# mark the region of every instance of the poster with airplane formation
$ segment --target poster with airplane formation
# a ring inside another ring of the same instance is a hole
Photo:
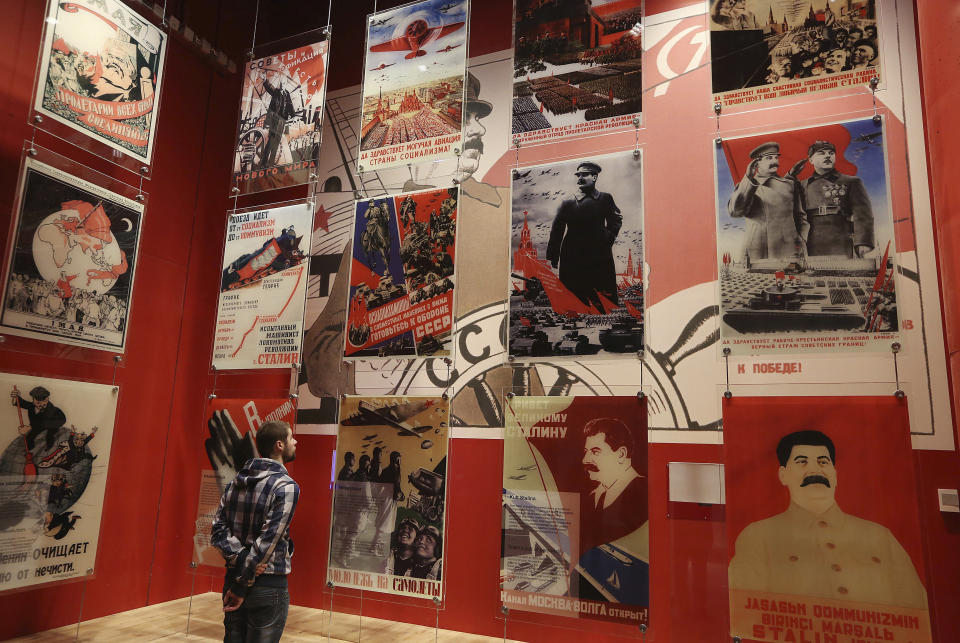
[[[370,397],[348,396],[340,404],[340,425],[338,430],[328,572],[328,581],[339,587],[348,587],[425,598],[443,598],[443,562],[449,409],[448,401],[441,397],[417,397],[395,396]]]
[[[243,194],[307,183],[317,173],[326,82],[329,39],[250,61],[245,66],[233,170],[234,186]]]
[[[26,156],[21,176],[20,196],[0,319],[0,328],[11,334],[120,353],[125,350],[144,204]]]
[[[513,74],[512,133],[523,145],[634,127],[642,112],[643,0],[565,0],[561,2],[544,2],[540,0],[516,0],[515,7]]]
[[[709,2],[710,47],[714,100],[724,107],[749,106],[769,100],[826,91],[865,91],[871,80],[881,78],[880,49],[876,0],[716,0]]]
[[[509,401],[505,410],[501,560],[501,601],[508,608],[576,618],[587,618],[642,625],[649,621],[649,543],[646,403],[635,396],[607,397],[515,396]]]
[[[312,204],[308,202],[269,209],[230,213],[228,218],[212,359],[213,366],[218,370],[280,368],[299,363],[303,331],[303,313],[308,273],[308,263],[305,252],[309,249],[313,218]]]
[[[723,140],[716,145],[719,279],[721,294],[721,345],[730,347],[735,354],[855,352],[888,350],[899,334],[895,262],[897,249],[887,184],[884,127],[870,118],[841,123]]]
[[[156,101],[160,89],[167,35],[162,30],[118,0],[73,0],[69,2],[49,0],[34,106],[38,114],[63,124],[145,164],[150,164],[156,125]]]
[[[94,574],[99,546],[100,526],[118,396],[117,389],[110,385],[0,373],[0,387],[5,401],[0,406],[0,530],[0,591],[31,586]]]
[[[608,357],[644,349],[644,304],[641,160],[630,152],[523,168],[513,171],[509,311],[509,355],[517,357],[601,356]]]
[[[441,188],[361,201],[357,200],[344,356],[350,358],[416,356],[445,356],[450,354],[455,286],[455,250],[460,188]]]
[[[362,101],[360,142],[357,160],[359,172],[377,170],[444,159],[455,159],[461,145],[469,12],[469,0],[425,0],[369,15],[368,20]]]

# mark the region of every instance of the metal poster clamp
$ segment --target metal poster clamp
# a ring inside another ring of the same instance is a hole
[[[729,357],[731,353],[731,349],[728,347],[723,347],[722,352],[725,363],[725,390],[722,396],[726,399],[731,399],[733,396],[729,383]]]
[[[716,125],[716,132],[715,143],[719,145],[722,141],[722,137],[720,135],[720,117],[722,109],[722,104],[719,102],[715,102],[713,108],[715,113]]]
[[[874,124],[880,125],[881,121],[881,117],[878,111],[877,107],[876,94],[880,80],[876,75],[870,79],[869,84],[872,96],[873,110],[874,113],[872,119]]]
[[[113,393],[117,393],[120,390],[116,383],[117,377],[117,373],[119,365],[122,360],[122,355],[114,355],[113,359],[114,363],[114,368],[112,384],[112,389]]]
[[[894,372],[895,376],[896,389],[894,393],[894,396],[899,399],[903,399],[905,396],[905,392],[901,389],[899,381],[898,364],[897,356],[901,349],[901,345],[898,341],[891,344],[891,351],[893,355]]]

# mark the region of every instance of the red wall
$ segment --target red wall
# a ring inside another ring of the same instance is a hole
[[[103,515],[100,555],[95,579],[0,596],[0,612],[17,617],[0,619],[0,639],[75,622],[79,614],[88,619],[216,588],[217,581],[189,573],[200,470],[208,466],[203,448],[203,408],[215,378],[208,370],[225,210],[232,206],[226,195],[239,79],[219,76],[179,40],[171,39],[152,178],[144,188],[150,193],[141,246],[127,356],[116,377],[121,393]],[[628,627],[513,614],[502,620],[497,591],[502,443],[496,440],[454,439],[451,444],[446,567],[448,596],[440,613],[407,600],[387,601],[368,593],[363,599],[363,614],[517,639],[569,641],[636,639],[640,633]],[[668,518],[666,468],[669,461],[722,462],[721,446],[656,444],[650,447],[652,587],[649,641],[722,641],[726,627],[726,539],[723,520]],[[947,343],[955,387],[960,363],[960,251],[960,172],[960,129],[956,119],[960,8],[945,0],[918,5],[928,160],[942,272]],[[0,81],[4,126],[0,131],[0,230],[8,230],[22,142],[31,135],[26,122],[44,4],[34,0],[7,0],[0,23]],[[960,460],[955,452],[914,452],[935,638],[944,643],[960,640],[960,623],[955,610],[960,591],[960,520],[937,511],[936,488],[960,486]],[[324,582],[330,505],[329,476],[333,437],[303,435],[292,471],[304,490],[292,532],[298,544],[291,590],[295,604],[329,608],[332,602]],[[0,352],[0,370],[105,382],[113,380],[113,368],[95,351],[75,351],[70,358],[52,357],[53,345],[10,337]],[[184,2],[185,21],[230,51],[240,51],[249,40],[252,3]],[[335,3],[331,82],[333,88],[359,83],[362,18],[373,6]],[[471,53],[477,55],[509,47],[510,0],[474,0]],[[252,376],[220,375],[215,388],[222,395],[285,395],[287,373]],[[109,165],[41,133],[36,142],[108,172]],[[362,608],[356,596],[340,590],[332,597],[334,610],[357,613]],[[290,28],[272,17],[261,22],[262,33],[285,35]],[[690,3],[647,0],[648,14]],[[299,197],[296,189],[268,195],[270,201]],[[314,9],[308,26],[319,26]],[[170,623],[171,633],[185,624]]]

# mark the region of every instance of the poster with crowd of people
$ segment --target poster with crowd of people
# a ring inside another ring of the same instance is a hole
[[[348,358],[450,356],[454,308],[456,231],[458,219],[459,188],[441,188],[356,201],[353,246],[344,355]]]
[[[750,105],[773,99],[839,89],[850,91],[867,87],[873,78],[880,79],[880,52],[876,0],[845,0],[839,3],[829,0],[711,0],[709,4],[710,43],[714,100],[723,107]]]
[[[101,515],[108,468],[118,394],[114,387],[109,385],[0,373],[0,384],[4,399],[0,409],[0,575],[0,591],[31,586],[93,574],[97,557]]]
[[[755,641],[884,641],[904,643],[930,643],[931,637],[923,554],[913,472],[907,400],[888,395],[881,397],[734,397],[723,402],[726,510],[731,635]]]
[[[222,266],[221,282],[214,340],[212,365],[218,370],[280,368],[299,363],[303,331],[303,315],[308,269],[306,253],[309,249],[313,220],[313,206],[308,202],[262,210],[234,211],[228,218]]]
[[[42,47],[34,108],[42,117],[53,119],[145,164],[150,164],[156,124],[156,101],[160,88],[167,35],[162,30],[118,0],[73,0],[69,2],[51,0],[48,4],[45,37]]]
[[[202,471],[195,524],[193,562],[202,566],[222,567],[224,562],[221,553],[211,545],[211,529],[220,500],[227,484],[233,480],[241,467],[250,459],[259,456],[256,446],[256,431],[264,422],[283,421],[295,427],[296,406],[290,398],[223,398],[215,397],[207,403],[205,449],[210,468]]]
[[[607,397],[514,396],[505,408],[501,573],[501,602],[508,608],[576,618],[588,618],[641,625],[649,621],[649,545],[646,404],[635,396]]]
[[[641,160],[629,152],[523,168],[513,171],[509,312],[509,354],[515,357],[614,356],[644,349],[644,295]]]
[[[234,186],[243,194],[307,183],[316,175],[322,132],[329,40],[319,42],[250,61],[245,66],[233,168]]]
[[[716,147],[718,234],[718,266],[721,295],[721,344],[740,354],[852,352],[887,350],[899,333],[895,279],[896,242],[888,192],[883,125],[869,118],[847,122],[722,140]]]
[[[539,0],[516,0],[515,15],[513,72],[512,134],[523,145],[634,127],[642,112],[643,0],[563,0],[559,2],[543,2]]]
[[[19,202],[0,319],[0,327],[10,334],[121,353],[125,350],[132,295],[144,209],[144,204],[26,156],[20,181]]]
[[[442,397],[385,396],[379,397],[346,396],[340,403],[340,422],[337,439],[328,578],[334,585],[425,598],[442,598],[444,530],[449,403]]]
[[[467,53],[469,14],[469,0],[423,0],[368,15],[362,91],[361,124],[357,161],[360,172],[377,170],[444,159],[454,159],[460,151],[464,101],[477,89],[464,87]]]

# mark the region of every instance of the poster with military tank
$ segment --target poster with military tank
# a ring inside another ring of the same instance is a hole
[[[150,164],[156,126],[156,102],[160,92],[167,36],[164,31],[118,0],[49,0],[33,107],[41,119],[51,119],[130,157],[140,164]]]
[[[341,402],[337,439],[329,557],[327,580],[337,586],[424,598],[443,598],[443,560],[449,415],[449,402],[443,397],[413,396],[346,397]]]
[[[27,156],[21,170],[19,199],[0,316],[0,329],[9,334],[120,353],[125,350],[144,208],[143,201],[124,196],[99,185]]]
[[[505,408],[501,558],[501,603],[510,609],[536,612],[572,618],[586,618],[641,625],[649,622],[649,546],[646,403],[635,396],[604,397],[586,396],[514,396]]]
[[[896,279],[896,237],[888,193],[884,129],[881,121],[868,118],[839,123],[721,140],[716,146],[718,270],[720,291],[721,345],[738,354],[857,352],[887,350],[899,337]]]
[[[642,112],[643,0],[564,0],[549,2],[538,0],[515,0],[515,15],[513,72],[512,135],[522,145],[539,143],[619,129],[639,127]]]
[[[444,159],[454,161],[461,150],[464,96],[469,27],[469,0],[422,0],[368,15],[362,93],[360,130],[358,137],[357,167],[360,173]]]
[[[0,408],[0,547],[0,591],[26,587],[94,574],[98,550],[101,517],[119,389],[110,385],[0,373],[0,383],[5,399]]]
[[[233,166],[233,186],[243,194],[307,183],[318,174],[317,165],[321,140],[329,47],[329,38],[325,40],[249,61],[245,66]]]
[[[512,210],[508,339],[510,356],[521,358],[558,357],[614,357],[643,350],[644,341],[643,198],[640,178],[641,160],[639,152],[628,152],[514,169],[512,173]]]
[[[217,370],[283,368],[299,362],[302,342],[304,305],[309,265],[306,254],[309,250],[314,214],[312,203],[308,201],[266,209],[233,210],[228,217],[221,273],[221,281],[213,347],[212,364]]]
[[[355,202],[355,219],[344,356],[350,358],[450,356],[456,279],[455,268],[456,231],[458,218],[459,187],[427,190]]]
[[[876,0],[715,0],[709,0],[709,17],[712,81],[714,100],[724,107],[750,106],[770,100],[827,91],[868,91],[871,81],[879,83],[881,77],[880,46]]]

